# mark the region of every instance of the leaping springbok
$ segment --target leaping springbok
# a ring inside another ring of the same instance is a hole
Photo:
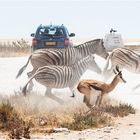
[[[99,107],[101,105],[102,99],[104,95],[109,93],[110,92],[116,87],[119,82],[121,82],[125,83],[127,82],[123,79],[122,75],[122,71],[120,71],[118,66],[115,67],[117,68],[113,70],[116,75],[113,79],[111,83],[109,84],[106,83],[101,81],[93,80],[81,80],[78,85],[77,88],[80,93],[84,94],[84,98],[83,101],[89,108],[93,108],[91,107],[93,106],[91,101],[92,99],[90,98],[94,96],[91,95],[97,94],[97,98],[95,103],[96,104],[94,105]]]

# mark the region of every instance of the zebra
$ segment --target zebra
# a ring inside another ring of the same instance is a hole
[[[56,100],[60,103],[62,102],[57,98],[59,97],[54,96],[51,92],[52,88],[64,88],[69,87],[69,88],[73,95],[71,96],[73,97],[75,96],[73,90],[75,86],[76,85],[83,74],[88,68],[91,65],[93,65],[92,62],[94,60],[94,56],[92,55],[90,55],[74,64],[70,66],[54,66],[56,65],[44,66],[37,69],[37,70],[27,82],[23,88],[22,91],[23,94],[26,95],[26,90],[29,83],[34,79],[41,84],[45,86],[46,86],[46,90],[45,95],[46,95],[51,98]]]
[[[106,59],[108,56],[109,55],[104,46],[104,44],[103,39],[95,39],[76,46],[63,49],[41,49],[37,50],[30,55],[26,64],[19,70],[17,75],[16,78],[18,78],[26,68],[30,61],[33,68],[33,70],[27,74],[29,78],[30,77],[31,77],[39,67],[51,65],[64,65],[69,66],[76,63],[78,61],[91,54],[96,54]],[[101,69],[100,68],[94,60],[93,59],[94,63],[94,67],[90,67],[88,68],[94,71],[95,71],[100,74],[101,73]],[[30,89],[32,89],[33,85],[32,81],[30,84]]]
[[[105,67],[103,71],[103,75],[106,80],[111,76],[112,76],[113,72],[113,69],[118,65],[120,69],[124,69],[123,68],[129,71],[130,72],[140,74],[140,53],[137,52],[126,48],[117,48],[113,50],[107,59],[107,61],[105,65]],[[111,60],[111,65],[110,69],[108,69],[109,65],[109,63]]]

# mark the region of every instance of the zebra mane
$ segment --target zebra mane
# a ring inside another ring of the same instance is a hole
[[[102,40],[100,39],[95,39],[91,40],[84,43],[93,42],[95,41],[96,42]]]
[[[92,39],[94,40],[87,41],[81,44],[74,46],[74,48],[77,48],[84,45],[85,44],[94,43],[101,42],[99,41],[103,39]]]

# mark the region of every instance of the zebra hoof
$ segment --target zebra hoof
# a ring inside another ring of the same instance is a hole
[[[71,96],[70,97],[74,98],[76,96],[74,94]]]

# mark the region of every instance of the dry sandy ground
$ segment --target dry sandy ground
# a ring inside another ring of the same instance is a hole
[[[122,140],[126,139],[127,140],[139,140],[140,138],[140,110],[134,115],[130,115],[126,117],[117,119],[115,124],[114,125],[114,126],[97,129],[91,129],[80,131],[75,131],[65,132],[49,134],[44,134],[44,136],[37,135],[37,134],[32,136],[33,139],[37,139],[52,140]]]
[[[117,118],[116,122],[115,122],[114,126],[108,127],[103,128],[91,129],[80,131],[66,131],[57,133],[45,134],[33,134],[31,135],[31,139],[38,140],[126,140],[139,140],[140,138],[140,111],[139,109],[135,115],[130,115],[126,117],[122,118]],[[5,137],[4,134],[0,133],[0,140],[3,140],[8,139],[6,135]]]

